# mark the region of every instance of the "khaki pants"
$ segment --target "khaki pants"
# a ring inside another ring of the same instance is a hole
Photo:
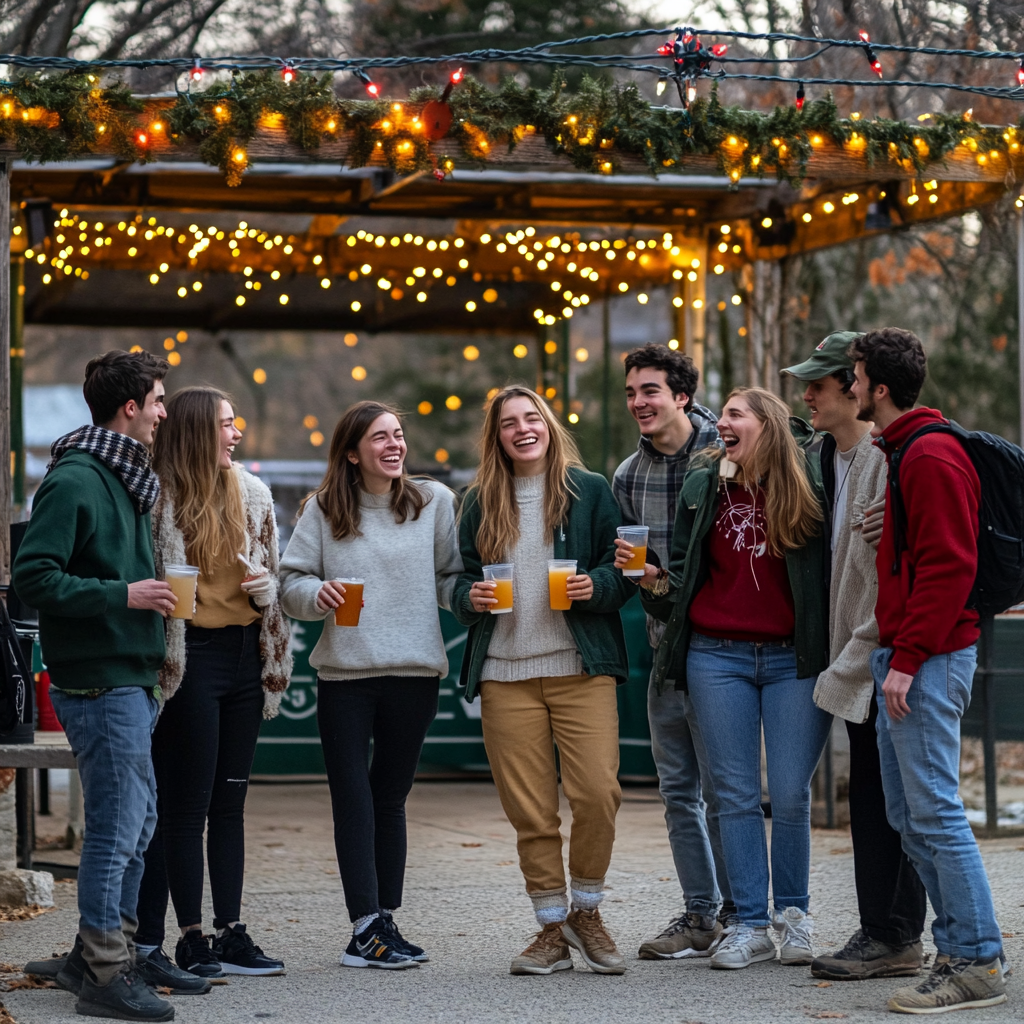
[[[558,747],[563,790],[573,813],[569,847],[569,868],[573,888],[600,892],[610,861],[615,831],[615,817],[622,797],[617,779],[619,757],[616,685],[612,676],[575,676],[537,678],[515,682],[484,681],[481,688],[483,734],[486,750],[503,809],[516,830],[521,869],[530,895],[566,893],[554,745]]]

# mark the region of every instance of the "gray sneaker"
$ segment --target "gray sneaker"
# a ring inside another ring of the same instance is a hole
[[[727,929],[711,958],[710,967],[720,969],[742,969],[753,963],[774,960],[776,956],[776,948],[765,927],[755,927],[747,924],[739,923]]]
[[[893,1012],[923,1014],[932,1014],[972,1008],[982,1008],[1006,1002],[1007,996],[1000,960],[996,958],[990,961],[963,959],[952,959],[937,966],[921,985],[900,989],[888,1000],[888,1009]]]
[[[879,977],[893,977],[917,975],[923,963],[922,943],[918,941],[899,946],[873,939],[859,929],[848,941],[845,946],[834,954],[815,958],[810,968],[813,977],[832,980],[860,980]]]
[[[714,915],[702,915],[695,913],[685,913],[670,923],[668,927],[656,937],[646,941],[639,947],[638,959],[670,959],[711,956],[714,949],[724,930]]]
[[[814,959],[811,938],[813,931],[813,920],[810,914],[791,906],[783,910],[775,909],[772,915],[772,926],[779,938],[780,962],[784,965],[810,965]]]

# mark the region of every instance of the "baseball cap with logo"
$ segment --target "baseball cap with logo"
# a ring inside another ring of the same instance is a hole
[[[804,362],[782,369],[780,373],[790,375],[802,381],[813,381],[843,370],[853,370],[854,362],[847,353],[850,346],[855,340],[863,336],[862,332],[841,331],[832,333],[816,346],[814,353]]]

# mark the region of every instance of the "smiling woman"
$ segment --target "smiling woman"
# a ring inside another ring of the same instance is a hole
[[[449,668],[437,608],[448,607],[460,561],[455,534],[454,493],[435,481],[411,479],[405,472],[406,444],[403,425],[395,409],[366,400],[349,408],[339,421],[331,442],[327,473],[319,488],[307,497],[282,562],[283,605],[288,613],[299,620],[327,620],[309,660],[317,672],[318,720],[335,819],[337,858],[354,934],[342,958],[343,966],[405,969],[429,958],[423,949],[404,940],[391,915],[402,902],[406,847],[405,808],[426,731],[436,715],[440,678]],[[400,629],[394,616],[398,599],[401,604]]]

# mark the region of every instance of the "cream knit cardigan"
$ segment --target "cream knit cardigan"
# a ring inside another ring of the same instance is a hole
[[[878,587],[874,549],[862,539],[859,529],[867,507],[885,496],[887,477],[886,458],[873,443],[869,431],[860,440],[846,483],[847,499],[843,521],[835,526],[833,563],[830,590],[830,666],[817,677],[813,700],[823,710],[855,723],[866,722],[874,692],[874,683],[870,667],[870,654],[878,646],[879,636],[874,612]]]
[[[290,647],[290,627],[281,609],[278,580],[279,558],[277,527],[271,492],[263,482],[236,464],[246,517],[246,556],[256,572],[268,571],[275,588],[271,601],[262,609],[262,623],[260,635],[260,654],[263,662],[264,718],[271,719],[277,715],[282,697],[290,682],[292,663]],[[152,516],[156,577],[163,578],[163,564],[187,564],[184,538],[174,521],[173,499],[167,488],[162,488]],[[164,699],[171,699],[181,683],[186,663],[185,620],[169,618],[165,621],[167,655],[159,680]]]

